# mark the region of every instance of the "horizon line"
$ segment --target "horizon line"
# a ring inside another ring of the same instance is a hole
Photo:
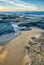
[[[22,11],[17,11],[19,10],[15,11],[0,11],[1,12],[44,12],[44,11],[24,11],[26,10]]]

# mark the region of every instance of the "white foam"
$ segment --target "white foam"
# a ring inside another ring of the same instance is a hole
[[[18,25],[15,23],[11,22],[12,27],[14,28],[15,34],[16,35],[18,35],[20,32],[18,28]]]
[[[15,31],[16,30],[18,29],[18,25],[14,23],[11,22],[11,24]]]

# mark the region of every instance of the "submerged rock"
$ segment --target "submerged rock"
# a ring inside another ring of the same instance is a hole
[[[44,65],[44,34],[42,34],[38,37],[40,38],[34,37],[32,37],[31,40],[30,40],[25,48],[27,49],[27,54],[30,55],[31,60],[30,58],[31,62],[28,64],[30,65]],[[32,64],[30,64],[30,63],[31,63]]]

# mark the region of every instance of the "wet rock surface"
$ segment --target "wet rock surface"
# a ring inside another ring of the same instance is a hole
[[[25,46],[27,54],[29,55],[31,59],[29,60],[31,60],[28,65],[44,65],[44,33],[40,35],[39,38],[36,37],[32,37],[30,41],[28,43],[26,47]]]

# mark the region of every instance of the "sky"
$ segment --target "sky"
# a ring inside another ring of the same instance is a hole
[[[44,0],[0,0],[0,11],[44,11]]]

